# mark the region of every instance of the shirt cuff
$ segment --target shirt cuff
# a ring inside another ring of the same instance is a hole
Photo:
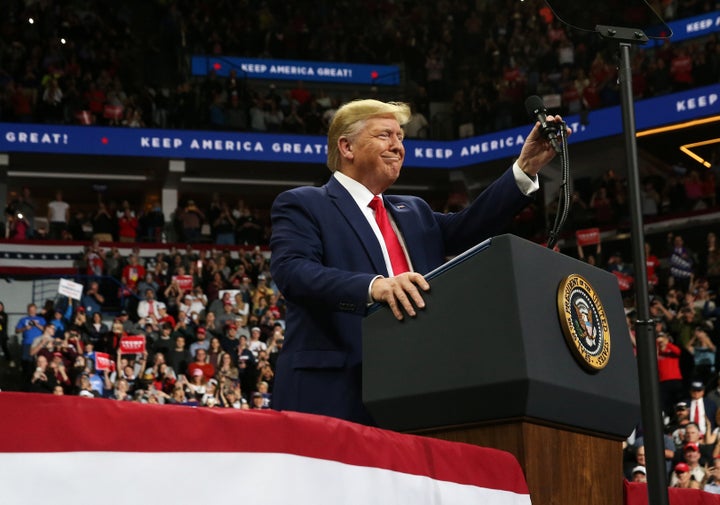
[[[375,302],[374,301],[371,294],[372,292],[372,287],[374,283],[377,279],[384,278],[384,276],[380,275],[378,275],[372,279],[369,285],[368,289],[367,304],[370,305]]]
[[[512,167],[515,180],[519,189],[524,195],[528,196],[540,189],[539,183],[539,179],[537,176],[531,177],[521,170],[516,160]]]

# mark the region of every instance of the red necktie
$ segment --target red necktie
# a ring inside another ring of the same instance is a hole
[[[154,315],[154,301],[152,300],[151,299],[148,303],[149,307],[148,308],[148,315]]]
[[[700,416],[699,401],[695,399],[695,422],[701,430],[702,431],[700,420]]]
[[[373,200],[367,205],[375,211],[375,218],[386,245],[394,275],[398,275],[410,271],[410,268],[399,240],[390,222],[381,198],[378,196],[374,196]]]

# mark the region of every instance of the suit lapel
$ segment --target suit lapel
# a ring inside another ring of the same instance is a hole
[[[418,227],[418,216],[415,210],[406,202],[396,196],[392,196],[384,195],[387,210],[392,216],[402,236],[409,255],[413,270],[417,272],[426,272],[428,269],[428,260],[425,247],[422,241],[422,237],[417,233]]]
[[[328,195],[340,214],[342,214],[350,227],[357,236],[375,272],[387,276],[388,274],[380,246],[374,233],[362,212],[358,207],[355,201],[350,195],[334,177],[331,177],[326,186]]]

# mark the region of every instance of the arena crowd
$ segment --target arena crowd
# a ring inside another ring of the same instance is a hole
[[[9,0],[0,27],[0,121],[11,122],[324,134],[337,106],[358,95],[411,101],[414,111],[407,137],[445,139],[466,137],[528,123],[522,102],[529,95],[560,96],[559,112],[573,114],[620,103],[615,56],[596,35],[567,30],[541,0],[368,2],[359,10],[347,2],[209,1],[47,2]],[[27,313],[11,328],[0,304],[2,366],[15,371],[25,391],[139,402],[234,408],[269,408],[272,404],[274,365],[284,341],[284,301],[269,273],[267,209],[251,209],[241,200],[234,204],[220,194],[200,203],[186,198],[170,218],[174,246],[152,257],[120,253],[118,245],[166,240],[166,217],[156,205],[141,206],[128,202],[92,202],[66,202],[60,192],[47,205],[36,201],[29,186],[18,191],[6,210],[5,237],[10,240],[76,240],[89,244],[77,267],[85,289],[80,302],[60,296],[37,305],[28,299]],[[720,260],[715,227],[711,224],[686,233],[675,230],[648,239],[648,278],[656,330],[668,472],[673,486],[719,491],[720,382],[718,378]],[[308,83],[252,82],[235,70],[227,77],[190,75],[189,58],[197,54],[402,65],[403,79],[400,87],[326,88]],[[634,97],[641,99],[719,82],[720,50],[716,36],[633,51]],[[710,170],[700,170],[673,159],[644,175],[642,210],[648,222],[717,212],[720,158],[716,150]],[[569,230],[627,228],[629,219],[626,180],[610,168],[600,179],[576,182]],[[623,289],[630,339],[634,339],[634,266],[613,243],[562,251],[615,273]],[[716,1],[665,0],[651,3],[668,21],[720,10]],[[641,426],[625,443],[626,478],[641,481],[645,474]],[[516,219],[514,232],[538,240],[545,229],[545,210],[531,206]],[[448,120],[432,116],[432,103],[448,104]],[[48,214],[47,228],[36,227],[34,219]]]

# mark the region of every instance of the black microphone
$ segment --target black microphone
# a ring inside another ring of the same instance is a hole
[[[547,114],[547,110],[544,105],[543,101],[538,95],[532,95],[527,98],[525,102],[525,107],[528,114],[531,118],[540,121],[541,131],[550,142],[553,148],[557,153],[561,153],[562,149],[557,138],[557,131],[558,127],[553,123],[548,123],[546,118]]]

